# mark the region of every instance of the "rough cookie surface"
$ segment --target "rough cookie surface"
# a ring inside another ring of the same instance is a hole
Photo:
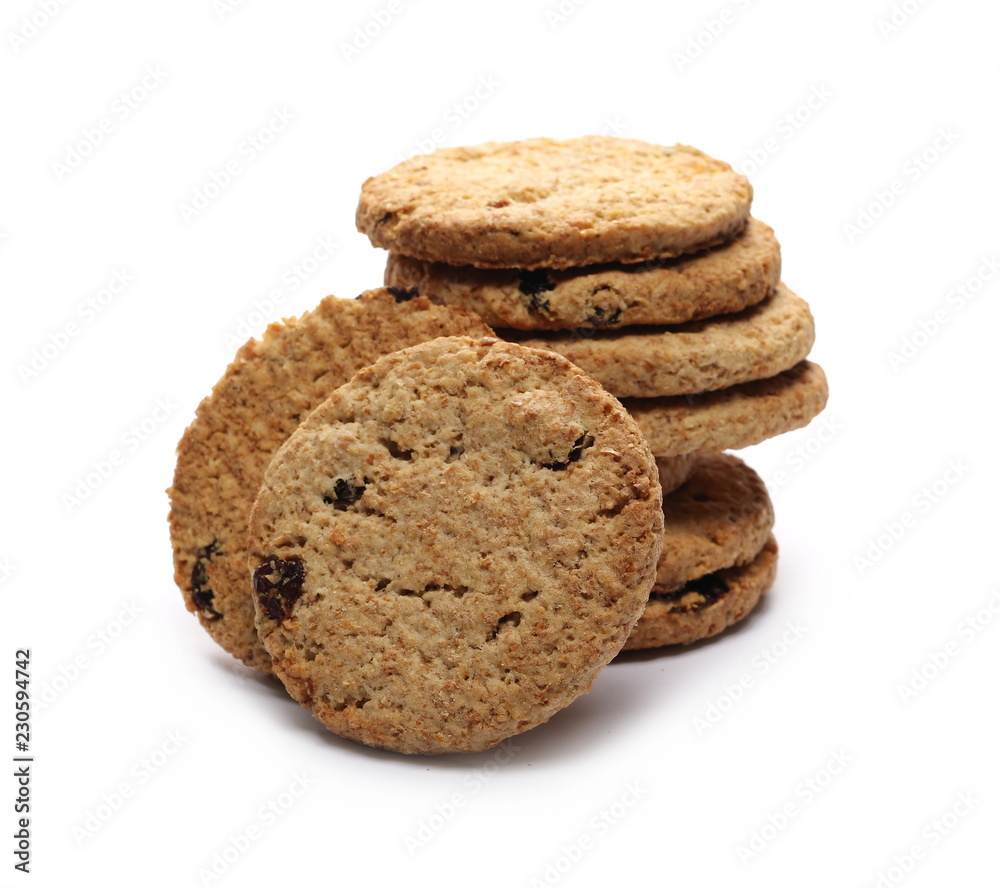
[[[522,330],[612,329],[629,326],[675,324],[737,312],[770,296],[779,284],[781,268],[780,247],[771,228],[752,218],[742,233],[726,244],[698,253],[630,265],[614,264],[557,270],[481,269],[427,262],[391,252],[385,270],[385,284],[415,288],[435,302],[474,309],[491,326]]]
[[[631,327],[621,330],[549,333],[532,335],[509,330],[496,332],[505,338],[526,346],[557,352],[594,378],[618,398],[651,398],[674,395],[694,395],[773,376],[800,362],[809,352],[817,335],[808,304],[782,284],[773,296],[740,312],[672,327]]]
[[[686,482],[664,498],[665,531],[663,552],[658,563],[656,585],[662,589],[676,589],[692,579],[752,560],[761,550],[770,535],[774,520],[772,504],[762,478],[741,460],[731,455],[718,453],[693,454],[693,462]]]
[[[622,403],[634,418],[656,456],[671,456],[698,451],[720,451],[750,446],[772,437],[807,425],[825,407],[828,396],[827,379],[818,364],[803,360],[794,367],[773,377],[702,394],[655,398],[624,398]]]
[[[249,564],[257,591],[257,629],[289,693],[335,733],[363,743],[409,754],[482,750],[545,721],[589,688],[598,672],[617,653],[646,604],[662,542],[662,500],[653,459],[637,428],[615,399],[563,358],[491,339],[444,338],[386,356],[332,394],[287,441],[269,466],[250,520]]]
[[[267,673],[271,671],[270,659],[256,635],[246,560],[246,532],[248,515],[270,459],[299,423],[338,386],[382,355],[447,334],[489,335],[490,329],[471,312],[434,305],[403,290],[369,290],[355,301],[326,297],[317,308],[299,318],[270,326],[261,338],[244,345],[197,413],[178,445],[176,470],[170,494],[170,531],[174,554],[175,578],[189,609],[197,614],[203,626],[221,646],[247,664]]]
[[[717,634],[746,617],[773,583],[777,568],[777,545],[772,535],[754,560],[748,563],[724,569],[693,580],[677,590],[669,590],[658,585],[654,587],[644,613],[625,645],[625,650],[645,649],[675,644],[688,644]]]
[[[512,331],[498,331],[498,335],[526,346],[554,351],[569,359],[618,397],[653,397],[703,393],[773,376],[792,367],[807,356],[815,339],[814,322],[807,303],[781,284],[774,296],[740,312],[672,327],[636,327],[612,331],[588,332],[588,336],[572,331],[531,335]]]
[[[731,239],[742,230],[749,216],[752,189],[747,179],[728,165],[686,145],[661,146],[630,139],[588,136],[569,140],[539,139],[442,149],[412,158],[364,183],[356,215],[357,227],[376,245],[417,259],[483,268],[564,268],[610,262],[633,263],[690,252]]]

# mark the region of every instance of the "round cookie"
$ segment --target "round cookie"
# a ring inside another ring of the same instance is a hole
[[[748,217],[753,191],[747,179],[726,164],[686,145],[661,146],[630,139],[589,136],[566,140],[538,139],[442,149],[412,158],[364,182],[356,215],[357,229],[368,235],[373,244],[417,259],[483,268],[565,268],[611,262],[633,263],[695,251],[728,240],[741,231]]]
[[[513,331],[498,331],[503,337],[526,346],[554,351],[569,359],[618,397],[658,397],[708,392],[775,375],[797,364],[808,355],[815,338],[814,322],[807,303],[781,284],[773,296],[740,312],[667,328],[637,327],[611,331],[589,332],[585,337],[574,331],[530,335]]]
[[[717,634],[747,616],[774,581],[777,567],[777,545],[772,535],[754,560],[746,564],[723,569],[691,581],[679,589],[673,591],[655,585],[643,614],[626,643],[624,650],[646,649],[675,644],[688,644]]]
[[[694,453],[687,481],[664,498],[665,529],[663,550],[657,567],[656,585],[662,589],[672,590],[695,578],[753,560],[767,541],[774,523],[773,507],[765,485],[756,472],[735,456],[719,453]]]
[[[435,305],[404,291],[384,289],[366,292],[353,301],[330,296],[300,318],[270,325],[261,338],[245,344],[199,409],[178,445],[169,519],[176,579],[189,609],[197,614],[203,626],[222,647],[249,665],[269,674],[272,663],[256,635],[249,579],[246,568],[246,528],[250,510],[271,457],[302,420],[335,389],[380,356],[420,342],[450,334],[487,335],[492,332],[474,313]]]
[[[598,672],[615,656],[646,604],[662,542],[662,501],[653,458],[632,420],[613,397],[563,358],[492,339],[444,338],[389,355],[361,372],[313,412],[273,459],[251,514],[249,544],[259,634],[290,694],[336,734],[370,745],[416,755],[483,750],[545,721],[589,688]]]
[[[703,394],[655,398],[623,398],[622,403],[634,418],[656,456],[672,456],[699,451],[719,451],[743,448],[806,425],[825,407],[828,396],[827,380],[821,366],[808,361],[802,361],[794,367],[769,379],[758,380]]]
[[[636,325],[676,324],[739,311],[770,296],[779,284],[781,268],[780,247],[771,228],[756,219],[750,219],[745,229],[730,242],[702,252],[630,265],[614,264],[557,270],[481,269],[427,262],[395,253],[389,254],[384,283],[416,289],[434,301],[473,309],[492,326],[526,331],[615,328]]]

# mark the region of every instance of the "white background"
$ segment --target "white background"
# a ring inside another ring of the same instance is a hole
[[[494,885],[728,884],[841,886],[983,884],[994,877],[1000,791],[996,726],[1000,607],[996,555],[998,282],[983,280],[998,251],[996,4],[908,0],[890,32],[891,1],[814,4],[788,0],[494,4],[399,0],[382,31],[356,52],[344,50],[387,4],[192,0],[168,4],[69,2],[46,24],[41,1],[10,0],[1,11],[0,277],[3,318],[2,657],[30,645],[34,691],[31,877],[13,872],[13,805],[2,802],[2,884],[223,885],[323,884]],[[694,145],[751,172],[757,216],[774,226],[784,248],[785,282],[811,302],[819,334],[813,357],[829,372],[829,409],[810,427],[743,452],[772,488],[781,552],[779,578],[765,604],[742,626],[709,643],[613,663],[586,698],[515,742],[507,757],[410,758],[365,749],[328,734],[273,683],[253,675],[211,643],[174,588],[166,517],[175,443],[251,326],[306,310],[329,292],[349,297],[380,282],[384,256],[352,229],[359,184],[422,146],[597,132]],[[185,219],[182,208],[232,160],[239,170],[203,211]],[[65,499],[116,449],[123,459],[78,505]],[[279,110],[293,119],[259,152],[247,143]],[[122,269],[131,282],[96,312],[87,306]],[[326,237],[338,246],[303,279],[294,273]],[[13,664],[0,694],[13,735]],[[71,153],[107,117],[100,144]],[[77,334],[49,356],[71,322]],[[914,691],[916,669],[933,676]]]

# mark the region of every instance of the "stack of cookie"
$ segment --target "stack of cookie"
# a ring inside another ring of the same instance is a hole
[[[747,180],[728,165],[687,146],[666,147],[618,138],[586,137],[563,141],[539,139],[442,150],[414,158],[363,183],[356,223],[374,245],[390,250],[384,282],[396,292],[428,297],[432,302],[472,309],[504,339],[563,355],[618,397],[642,430],[659,465],[667,524],[661,567],[648,610],[626,646],[632,648],[691,642],[718,632],[747,614],[773,580],[776,563],[772,507],[760,478],[735,457],[720,455],[807,424],[825,405],[828,387],[821,368],[806,360],[815,336],[808,305],[780,281],[780,247],[770,227],[750,216],[752,190]]]
[[[179,442],[169,517],[177,585],[205,628],[222,647],[259,671],[279,677],[292,697],[340,736],[407,754],[483,750],[545,721],[589,689],[598,673],[623,649],[688,643],[719,632],[749,612],[776,574],[772,504],[758,475],[725,452],[805,424],[825,405],[826,383],[821,370],[805,360],[814,334],[808,307],[781,284],[779,248],[770,229],[749,217],[750,185],[729,167],[694,150],[603,138],[561,142],[546,140],[448,150],[415,159],[364,184],[357,222],[376,244],[391,249],[386,286],[350,301],[328,297],[304,316],[273,325],[239,351]]]

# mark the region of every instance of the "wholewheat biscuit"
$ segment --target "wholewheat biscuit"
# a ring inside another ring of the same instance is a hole
[[[769,379],[759,380],[704,394],[654,398],[628,398],[621,401],[634,418],[656,456],[672,456],[699,451],[719,451],[743,448],[806,425],[824,408],[828,395],[827,379],[820,366],[808,361],[802,361],[794,367]]]
[[[526,346],[554,351],[569,359],[618,397],[654,397],[693,394],[718,390],[758,379],[770,378],[798,363],[808,355],[815,338],[814,322],[807,303],[782,284],[773,296],[740,312],[670,327],[633,327],[620,330],[593,332],[583,336],[573,331],[530,334],[498,330],[498,335]]]
[[[781,268],[780,247],[771,228],[756,219],[750,219],[745,229],[730,242],[698,253],[628,265],[614,264],[559,270],[481,269],[427,262],[391,252],[387,261],[384,283],[416,289],[436,302],[473,309],[491,326],[525,331],[616,328],[629,326],[677,324],[739,311],[770,296],[779,284]]]
[[[682,486],[688,479],[699,458],[699,454],[691,453],[672,457],[656,457],[656,463],[662,492],[664,496]]]
[[[717,453],[694,454],[686,483],[664,497],[665,532],[663,549],[657,568],[656,585],[662,589],[676,589],[691,580],[730,566],[747,563],[759,553],[770,535],[774,521],[773,507],[764,483],[754,470],[733,455]]]
[[[745,564],[726,568],[693,580],[678,589],[672,590],[656,585],[643,614],[626,643],[624,650],[645,649],[677,644],[688,644],[717,634],[746,617],[773,583],[777,567],[777,545],[772,535],[754,560]]]
[[[384,357],[332,394],[295,432],[271,462],[250,518],[249,564],[253,574],[258,632],[290,694],[333,732],[368,745],[414,754],[483,750],[545,721],[588,689],[599,671],[615,656],[646,604],[662,542],[662,501],[653,458],[634,423],[613,397],[563,358],[492,339],[444,338]]]
[[[632,263],[687,253],[729,240],[742,230],[748,218],[753,191],[747,179],[726,164],[686,145],[662,146],[629,139],[587,136],[570,140],[538,139],[442,149],[404,162],[364,183],[356,215],[357,227],[376,245],[417,259],[483,268],[566,268],[610,262]]]
[[[328,297],[303,317],[271,325],[260,339],[245,343],[198,411],[178,445],[169,519],[176,580],[189,610],[196,613],[205,629],[224,649],[261,672],[271,672],[270,659],[257,638],[246,561],[246,528],[250,510],[271,457],[302,420],[336,388],[380,356],[423,341],[451,334],[487,335],[492,331],[470,312],[435,305],[407,291],[383,289],[364,293],[356,301]]]

